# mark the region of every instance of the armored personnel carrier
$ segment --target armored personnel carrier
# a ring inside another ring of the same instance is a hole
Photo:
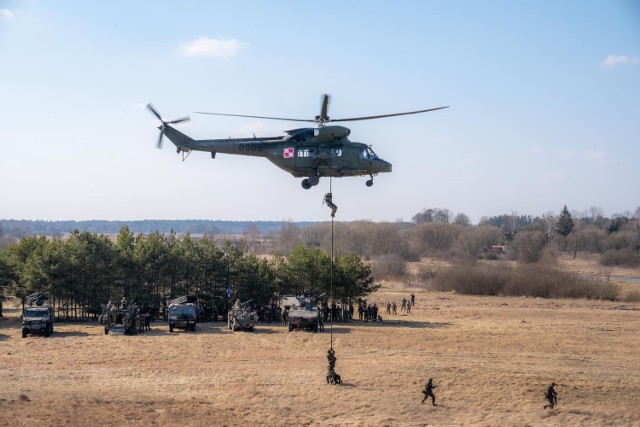
[[[168,302],[168,308],[169,312],[168,316],[169,332],[173,332],[175,327],[190,331],[196,332],[196,322],[197,312],[195,304],[196,298],[192,296],[182,296]]]
[[[250,300],[243,303],[238,299],[231,308],[228,313],[228,327],[233,331],[244,330],[253,331],[258,318],[257,314],[249,305]]]
[[[30,335],[43,334],[47,337],[49,337],[53,334],[54,314],[53,307],[48,306],[44,306],[44,301],[49,299],[49,294],[47,293],[37,292],[26,297],[26,301],[31,304],[35,303],[36,306],[25,307],[22,314],[22,325],[21,330],[23,339]]]
[[[288,331],[290,332],[296,329],[312,330],[313,332],[317,332],[319,328],[319,314],[316,300],[307,295],[292,296],[288,295],[282,297],[282,304],[287,312],[287,323]]]

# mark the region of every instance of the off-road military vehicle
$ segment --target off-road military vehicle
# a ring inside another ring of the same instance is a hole
[[[52,336],[54,329],[54,314],[53,307],[49,306],[44,306],[44,301],[48,300],[49,294],[40,292],[29,295],[25,298],[31,304],[35,303],[36,306],[25,307],[22,316],[22,338],[26,338],[27,334],[43,334],[47,337]]]
[[[251,300],[241,303],[239,299],[238,299],[231,308],[228,313],[228,327],[233,331],[241,330],[254,331],[255,325],[258,319],[258,315],[248,304]]]
[[[196,302],[196,298],[192,296],[182,296],[168,302],[168,314],[169,332],[173,332],[175,327],[190,331],[196,332],[196,324],[197,310],[194,304]]]
[[[282,304],[287,312],[287,325],[289,333],[295,329],[301,329],[312,330],[313,332],[317,332],[319,328],[319,314],[316,300],[307,295],[293,296],[282,296]]]
[[[114,304],[110,301],[107,305],[102,305],[103,312],[100,318],[100,323],[104,324],[104,334],[110,334],[108,333],[123,335],[136,335],[140,329],[140,322],[139,309],[133,302],[129,303],[124,298],[119,307]]]

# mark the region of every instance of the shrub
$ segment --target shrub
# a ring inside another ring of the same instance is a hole
[[[484,265],[458,265],[438,273],[434,279],[433,289],[443,291],[453,291],[465,294],[486,295],[500,295],[551,298],[576,298],[614,300],[619,296],[619,287],[609,282],[586,279],[570,272],[563,271],[553,264],[537,263],[535,264],[521,264],[512,269],[503,266],[495,267]]]
[[[370,262],[372,275],[378,280],[385,279],[401,279],[407,276],[406,262],[398,255],[394,254],[388,254],[376,257]]]
[[[502,292],[508,273],[507,268],[496,267],[492,267],[484,265],[456,265],[441,271],[436,275],[433,285],[434,289],[444,291],[453,291],[465,294],[486,295],[496,295]]]
[[[640,302],[640,291],[634,290],[626,294],[624,298],[623,299],[624,302]]]
[[[624,248],[620,249],[610,249],[600,256],[600,264],[606,266],[616,266],[634,268],[640,266],[640,253],[630,248]]]

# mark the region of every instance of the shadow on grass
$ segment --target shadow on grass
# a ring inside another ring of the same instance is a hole
[[[57,329],[56,330],[54,326],[54,331],[50,338],[61,338],[72,337],[87,336],[92,335],[88,333],[81,331],[61,331]]]
[[[341,384],[335,386],[341,387],[350,388],[357,388],[357,386],[355,384],[342,381]]]
[[[426,322],[422,321],[400,320],[386,320],[382,322],[354,322],[353,325],[358,325],[375,327],[388,328],[392,327],[415,328],[442,328],[452,326],[452,323],[446,322]]]

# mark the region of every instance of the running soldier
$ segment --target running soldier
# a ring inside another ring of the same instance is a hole
[[[556,384],[555,382],[552,382],[547,389],[546,393],[545,394],[545,398],[549,401],[549,405],[544,405],[545,410],[547,408],[553,409],[557,404],[557,393],[554,388]]]
[[[425,389],[421,392],[425,395],[421,403],[423,404],[430,396],[432,399],[432,404],[433,406],[437,406],[437,404],[435,404],[435,396],[433,393],[433,389],[437,387],[437,385],[433,385],[432,378],[429,378],[428,382],[425,385]]]

